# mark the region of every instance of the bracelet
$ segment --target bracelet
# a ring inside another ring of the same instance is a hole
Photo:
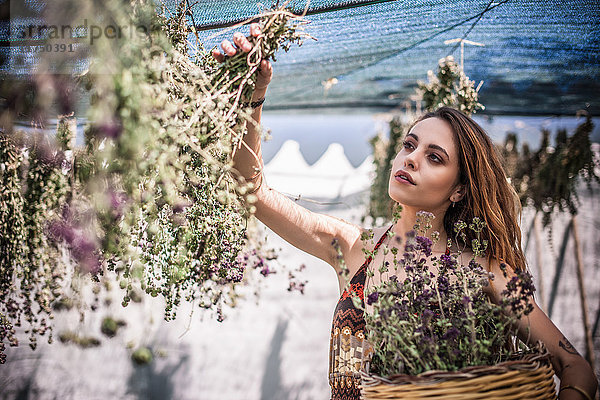
[[[244,178],[244,179],[246,182],[255,180],[257,178],[262,175],[262,168],[260,168],[254,167],[256,171],[256,173],[252,176],[248,178]]]
[[[587,400],[592,400],[592,399],[589,394],[582,389],[576,386],[572,385],[567,385],[560,388],[559,393],[566,389],[572,389],[578,392]]]
[[[248,103],[249,102],[246,102],[242,103],[242,106],[245,107],[250,107],[253,109],[255,109],[259,107],[263,104],[266,99],[266,97],[262,97],[262,98],[256,101]]]
[[[249,178],[244,178],[245,181],[248,182],[252,181],[259,177],[262,173],[262,171],[263,167],[254,167],[254,169],[256,172]]]
[[[262,172],[261,170],[258,174],[259,178],[260,176],[260,181],[257,186],[256,184],[255,186],[252,190],[252,191],[246,193],[247,195],[249,194],[253,194],[257,192],[260,188],[261,187],[263,182],[263,177]]]

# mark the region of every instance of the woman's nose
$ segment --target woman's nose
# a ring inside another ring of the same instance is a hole
[[[406,168],[416,169],[417,167],[417,163],[415,155],[414,157],[414,152],[408,155],[407,155],[404,161],[404,164]]]

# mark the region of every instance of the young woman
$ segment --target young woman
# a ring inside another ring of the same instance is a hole
[[[389,197],[403,206],[401,217],[393,226],[374,229],[372,233],[377,242],[366,243],[360,239],[365,229],[336,218],[309,211],[267,186],[263,178],[260,135],[253,126],[248,126],[248,133],[244,140],[248,147],[242,146],[234,156],[235,167],[243,177],[255,184],[256,217],[292,245],[327,262],[336,270],[342,295],[335,311],[331,338],[329,378],[333,399],[359,399],[359,370],[365,348],[364,335],[365,323],[362,311],[356,308],[344,288],[347,280],[341,274],[337,249],[331,244],[336,239],[350,274],[352,287],[362,296],[366,278],[365,270],[370,264],[381,265],[386,255],[379,251],[373,259],[364,259],[364,249],[373,250],[386,241],[388,246],[394,246],[386,232],[393,231],[396,237],[403,237],[415,224],[417,211],[428,211],[435,216],[431,230],[441,232],[433,252],[444,253],[448,234],[457,220],[470,221],[477,216],[487,223],[488,258],[481,261],[496,277],[488,288],[488,296],[497,302],[507,283],[500,268],[500,259],[514,270],[526,269],[526,261],[520,244],[521,236],[518,224],[520,205],[514,191],[509,185],[491,140],[473,120],[460,112],[449,108],[443,108],[421,118],[413,125],[393,163],[389,184]],[[597,389],[596,377],[588,364],[538,306],[534,304],[534,311],[519,322],[519,332],[522,340],[530,343],[543,342],[551,354],[553,367],[561,381],[560,399],[592,399]],[[260,124],[262,104],[273,72],[271,64],[263,59],[251,101],[255,109],[252,117]],[[242,33],[235,33],[232,43],[226,40],[220,44],[225,54],[215,50],[212,55],[220,61],[238,51],[247,52],[253,47]],[[253,24],[250,31],[253,36],[260,36],[260,26]],[[371,279],[369,284],[378,284],[377,279]]]

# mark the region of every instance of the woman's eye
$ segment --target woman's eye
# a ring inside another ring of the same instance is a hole
[[[410,142],[406,141],[404,142],[403,143],[403,147],[407,149],[412,149],[414,148],[412,144]]]
[[[437,163],[441,163],[442,161],[442,160],[438,155],[434,154],[430,154],[430,156],[429,156],[432,161]]]

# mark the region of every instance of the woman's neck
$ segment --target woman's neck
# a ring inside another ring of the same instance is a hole
[[[420,210],[411,207],[402,206],[401,217],[397,220],[392,229],[397,237],[401,237],[403,242],[407,232],[413,230],[417,221],[416,213],[423,210]],[[434,232],[439,232],[439,239],[436,244],[435,243],[431,250],[442,252],[446,249],[447,236],[443,224],[444,213],[434,213],[434,217],[430,222],[431,228],[424,235],[431,238]]]

